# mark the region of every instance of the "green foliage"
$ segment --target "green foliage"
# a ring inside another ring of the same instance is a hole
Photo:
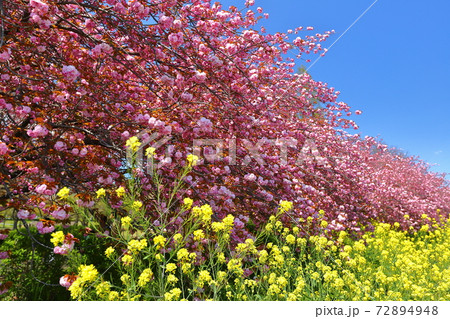
[[[85,234],[85,228],[78,226],[72,226],[63,231],[72,233],[76,237],[82,239],[77,246],[77,250],[70,252],[69,257],[55,254],[53,252],[53,246],[50,241],[50,234],[39,234],[35,229],[31,229],[29,234],[24,227],[10,232],[8,238],[0,242],[0,251],[10,251],[10,258],[0,261],[0,277],[3,282],[12,281],[13,285],[7,293],[0,296],[0,300],[19,300],[23,301],[40,300],[53,301],[70,300],[70,293],[59,284],[60,277],[69,274],[78,272],[78,265],[85,263],[94,263],[102,273],[110,266],[110,262],[103,257],[103,253],[109,242],[92,234]],[[111,278],[118,278],[112,269],[108,274]]]
[[[10,258],[1,261],[0,268],[0,277],[5,281],[12,281],[13,285],[9,291],[0,297],[1,300],[68,300],[69,295],[65,288],[61,287],[58,283],[60,278],[64,273],[63,266],[67,258],[54,254],[51,248],[44,247],[38,243],[49,244],[50,234],[40,235],[36,230],[30,230],[31,239],[24,228],[9,232],[9,237],[0,243],[0,250],[10,251]],[[32,246],[32,238],[36,239]]]

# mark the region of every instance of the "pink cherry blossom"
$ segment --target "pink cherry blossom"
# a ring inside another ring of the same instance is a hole
[[[193,140],[199,138],[223,140],[223,156],[213,162],[201,161],[185,179],[196,202],[210,203],[219,219],[233,212],[251,212],[253,222],[258,226],[265,222],[281,199],[293,202],[292,218],[317,217],[322,209],[330,229],[356,231],[362,227],[370,228],[372,222],[398,222],[403,230],[419,229],[424,222],[420,217],[424,213],[439,220],[438,208],[446,218],[450,209],[450,189],[444,176],[430,172],[427,164],[412,157],[402,156],[373,138],[364,138],[349,131],[358,125],[349,118],[360,113],[339,100],[339,91],[305,73],[297,75],[293,57],[303,61],[326,52],[324,42],[334,31],[312,34],[313,27],[298,27],[284,33],[270,33],[257,22],[263,13],[261,7],[251,11],[252,0],[245,1],[248,9],[223,9],[209,1],[143,1],[91,0],[87,10],[84,2],[37,1],[30,1],[28,22],[22,22],[23,8],[8,7],[8,24],[20,26],[9,30],[7,47],[1,48],[0,66],[0,111],[13,120],[4,122],[0,138],[0,158],[8,158],[0,171],[0,180],[8,180],[10,191],[20,195],[11,199],[13,204],[37,207],[49,214],[55,209],[44,203],[61,185],[72,182],[81,196],[90,195],[104,185],[123,185],[126,181],[123,170],[127,165],[121,149],[127,139],[145,132],[149,136],[171,135],[170,146],[158,152],[159,173],[165,184],[173,183],[188,154],[193,153]],[[147,172],[138,171],[144,199],[156,191]],[[317,233],[321,229],[313,221],[308,232]],[[93,201],[84,198],[82,205],[96,205]],[[41,232],[52,225],[37,224]],[[21,218],[30,218],[30,213],[20,212]],[[407,221],[402,217],[406,211],[412,216]],[[22,193],[25,185],[34,193]],[[142,15],[152,15],[151,24]],[[24,96],[13,94],[19,87]]]
[[[57,151],[61,151],[66,149],[66,144],[64,142],[60,141],[59,141],[57,142],[56,142],[54,146]]]
[[[44,127],[40,125],[36,125],[32,130],[28,130],[27,133],[29,136],[33,138],[42,137],[46,136],[48,134],[48,130]]]
[[[168,39],[171,45],[176,48],[182,45],[184,41],[184,37],[182,32],[177,32],[179,33],[171,33],[168,37]]]
[[[254,181],[258,178],[252,173],[245,175],[244,178],[245,180],[250,181]]]
[[[63,209],[59,209],[57,210],[56,210],[51,213],[52,217],[59,220],[64,220],[68,218],[69,214]]]
[[[59,281],[59,283],[61,286],[66,288],[67,290],[72,284],[72,282],[68,281],[68,278],[66,276],[62,276]]]
[[[44,226],[43,222],[41,221],[39,221],[36,225],[37,229],[40,234],[44,234],[53,232],[55,228],[54,227],[53,225],[48,226]]]
[[[74,243],[73,241],[70,243],[64,243],[60,246],[58,246],[54,247],[53,252],[56,254],[65,255],[69,253],[73,248],[74,247]]]
[[[35,189],[36,192],[40,194],[45,194],[46,189],[47,191],[47,186],[46,184],[42,184],[38,186]]]
[[[197,121],[197,124],[202,131],[206,132],[210,132],[212,131],[212,127],[213,125],[211,121],[210,120],[203,117],[201,117],[200,120]]]
[[[17,211],[17,217],[20,219],[29,219],[31,220],[36,218],[36,215],[33,213],[31,213],[27,210],[22,210],[24,209]]]
[[[5,155],[9,152],[9,148],[8,147],[5,143],[1,142],[0,143],[0,155]]]
[[[68,81],[73,82],[80,76],[80,72],[72,65],[68,65],[70,66],[63,66],[62,71],[63,76],[68,80]]]
[[[11,51],[9,48],[4,51],[0,53],[0,63],[3,62],[5,62],[9,60],[11,56]]]
[[[40,15],[43,15],[47,13],[49,9],[49,5],[44,2],[39,0],[30,0],[30,6],[32,7],[32,11]]]
[[[205,72],[197,71],[196,70],[195,78],[197,82],[201,83],[205,81],[206,79],[206,74]]]
[[[82,149],[79,154],[81,156],[85,156],[88,152],[89,151],[85,148],[82,148]]]

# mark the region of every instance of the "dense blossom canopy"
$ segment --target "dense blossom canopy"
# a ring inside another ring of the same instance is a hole
[[[275,211],[280,200],[293,201],[294,209],[285,222],[323,214],[331,229],[359,229],[375,220],[399,223],[404,230],[411,226],[417,229],[427,221],[422,214],[439,219],[439,213],[447,216],[450,209],[450,190],[443,176],[428,172],[427,165],[416,159],[397,155],[371,137],[362,138],[347,132],[357,126],[346,118],[352,114],[348,105],[338,101],[338,92],[321,82],[314,81],[307,73],[295,73],[294,60],[284,55],[289,51],[306,60],[308,54],[325,54],[322,44],[332,33],[316,34],[309,28],[301,28],[285,33],[268,34],[256,24],[259,19],[266,17],[261,8],[252,9],[254,1],[248,0],[243,11],[235,7],[226,8],[206,0],[74,0],[11,0],[3,3],[2,21],[4,26],[0,50],[0,180],[10,199],[3,205],[20,209],[39,206],[45,216],[66,216],[64,208],[42,202],[64,186],[80,196],[80,202],[94,201],[97,189],[115,189],[124,183],[126,162],[125,143],[130,137],[138,136],[138,141],[167,139],[162,147],[154,147],[150,152],[169,188],[188,155],[195,153],[194,140],[209,143],[200,154],[200,160],[186,179],[187,191],[180,198],[188,195],[200,204],[209,204],[219,219],[232,212],[236,217],[235,224],[250,219],[257,224]],[[150,176],[143,171],[140,179],[144,194],[153,187]],[[215,149],[222,142],[222,155],[208,161],[207,152]],[[151,214],[152,199],[144,196],[142,200]]]

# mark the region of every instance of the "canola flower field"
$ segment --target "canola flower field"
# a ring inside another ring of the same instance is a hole
[[[231,250],[227,245],[227,232],[232,226],[233,219],[231,214],[220,223],[214,223],[209,227],[197,228],[192,234],[198,244],[197,251],[208,252],[207,258],[199,260],[198,254],[185,248],[181,233],[169,238],[159,235],[149,241],[145,239],[128,241],[128,253],[121,257],[118,266],[121,274],[120,281],[113,283],[100,275],[94,265],[80,265],[78,277],[69,288],[72,299],[95,300],[300,300],[448,300],[450,296],[449,239],[448,224],[431,231],[424,229],[413,235],[397,230],[395,225],[379,224],[374,231],[366,234],[358,241],[350,239],[345,231],[341,231],[337,240],[333,241],[321,236],[299,237],[299,228],[284,228],[272,217],[261,236],[273,239],[264,241],[248,239]],[[118,251],[110,247],[104,253],[111,260],[117,258]],[[159,252],[169,243],[174,243],[172,250],[164,255]],[[201,206],[203,221],[207,222],[208,207]],[[125,219],[121,227],[131,227]]]
[[[29,226],[34,222],[22,223],[25,227],[11,232],[1,248],[15,247],[10,256],[2,260],[1,276],[9,282],[9,289],[3,289],[0,299],[7,300],[21,299],[20,290],[36,289],[36,281],[43,284],[39,289],[47,289],[45,283],[37,279],[32,267],[25,268],[18,276],[14,262],[25,251],[18,248],[20,235],[27,231],[30,238],[44,246],[49,245],[54,252],[41,260],[35,250],[29,261],[31,265],[43,263],[43,273],[50,273],[46,263],[58,262],[51,271],[59,275],[59,290],[65,292],[68,300],[285,300],[289,301],[304,300],[450,300],[450,222],[442,215],[438,221],[423,214],[422,219],[427,222],[420,230],[400,230],[399,224],[374,223],[374,230],[357,235],[343,231],[331,233],[322,215],[308,218],[290,226],[281,221],[293,210],[293,202],[281,200],[275,214],[269,217],[267,223],[246,233],[242,233],[243,225],[237,223],[232,213],[217,221],[212,220],[213,211],[210,205],[195,206],[191,198],[185,197],[178,212],[169,219],[163,214],[157,223],[149,216],[138,199],[139,189],[138,179],[132,172],[127,187],[120,187],[112,191],[123,200],[123,208],[130,213],[122,217],[112,214],[115,210],[108,202],[108,191],[101,189],[96,192],[97,202],[95,210],[107,218],[110,227],[108,232],[101,232],[101,224],[92,209],[79,206],[75,195],[66,186],[58,192],[55,199],[71,207],[72,215],[77,217],[77,221],[66,227],[47,225],[41,221],[37,226],[40,234],[32,233]],[[197,158],[191,155],[174,188],[173,194],[180,191],[183,179],[196,164]],[[319,225],[314,235],[307,235],[311,225]],[[239,242],[235,242],[233,235],[240,232],[245,237]],[[175,196],[170,196],[168,208]],[[153,180],[158,183],[156,172]]]

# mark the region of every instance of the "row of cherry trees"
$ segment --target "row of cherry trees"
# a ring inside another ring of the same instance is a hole
[[[447,217],[450,210],[450,189],[444,177],[427,171],[427,166],[419,160],[396,155],[371,137],[362,138],[347,132],[357,126],[347,118],[352,114],[348,105],[338,101],[338,92],[324,83],[313,80],[307,73],[295,74],[293,60],[284,56],[289,50],[305,60],[309,54],[325,54],[322,44],[332,33],[316,34],[309,28],[272,34],[257,26],[258,20],[267,17],[260,8],[252,9],[254,1],[248,0],[243,11],[235,7],[226,8],[206,0],[73,0],[12,0],[3,3],[1,17],[3,24],[0,52],[0,180],[8,199],[0,210],[13,207],[16,211],[39,207],[43,217],[54,218],[63,207],[50,203],[48,199],[64,186],[79,194],[80,203],[88,205],[99,188],[114,189],[124,184],[126,161],[125,141],[137,134],[141,139],[171,137],[166,144],[156,150],[155,159],[169,189],[187,155],[194,152],[194,141],[201,139],[220,140],[225,145],[222,156],[213,161],[202,159],[186,180],[188,190],[179,197],[190,196],[199,203],[210,203],[218,219],[231,212],[243,222],[249,218],[256,223],[263,221],[275,210],[280,199],[294,202],[294,211],[285,221],[318,216],[321,209],[332,230],[350,229],[357,231],[375,221],[399,222],[402,228],[418,228],[427,221],[422,214],[439,219],[439,213]],[[151,214],[154,201],[144,195],[154,187],[150,176],[143,171],[140,179],[143,189],[143,200]],[[305,152],[305,145],[310,145],[311,153]]]

